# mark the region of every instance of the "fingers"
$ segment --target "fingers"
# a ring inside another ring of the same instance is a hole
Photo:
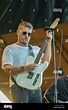
[[[46,31],[46,34],[49,35],[47,36],[52,35],[52,31]]]
[[[27,72],[32,71],[37,67],[37,64],[33,63],[31,64],[25,65],[25,71],[29,71]]]
[[[38,65],[34,63],[32,64],[31,65],[32,68],[36,68],[37,66]]]
[[[52,41],[52,31],[46,31],[46,33],[47,37],[49,37]]]
[[[37,66],[38,65],[34,63],[29,65],[31,66],[29,67],[30,71],[33,71]]]

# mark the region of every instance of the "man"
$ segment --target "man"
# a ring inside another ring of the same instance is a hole
[[[57,83],[57,103],[68,103],[68,74],[64,75],[64,74],[58,78]],[[45,91],[44,96],[44,97],[47,103],[55,103],[54,97],[55,98],[54,94],[55,92],[55,88],[54,83]]]
[[[13,102],[16,103],[42,103],[42,92],[40,87],[37,88],[32,90],[28,89],[24,87],[20,87],[16,82],[17,75],[21,74],[20,73],[24,74],[24,72],[28,72],[26,73],[30,72],[30,74],[35,74],[32,71],[36,70],[34,69],[37,68],[38,65],[35,63],[26,64],[28,56],[30,55],[29,47],[29,43],[33,29],[32,23],[31,25],[29,22],[26,22],[24,21],[20,23],[17,30],[18,41],[17,42],[7,46],[4,50],[2,58],[2,67],[4,70],[4,72],[10,75],[11,75],[12,78],[10,79],[10,83],[12,95]],[[51,58],[51,47],[52,33],[47,31],[46,33],[48,38],[48,41],[46,49],[42,56],[43,56],[40,63],[44,64],[42,63],[46,62],[46,67],[44,68],[47,68],[50,62]],[[40,49],[38,46],[31,46],[33,51],[33,52],[35,59]],[[28,83],[25,79],[25,83],[27,84]]]

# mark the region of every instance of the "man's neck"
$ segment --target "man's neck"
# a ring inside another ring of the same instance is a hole
[[[23,47],[27,47],[28,45],[29,44],[19,43],[21,42],[16,42],[16,45],[23,46]]]

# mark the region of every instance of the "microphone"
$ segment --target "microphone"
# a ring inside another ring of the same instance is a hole
[[[47,26],[46,26],[43,28],[47,30],[45,31],[52,31],[56,30],[57,32],[61,31],[61,29],[55,28],[51,28]]]

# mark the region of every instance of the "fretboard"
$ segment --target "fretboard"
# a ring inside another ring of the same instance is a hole
[[[44,52],[44,50],[48,42],[48,37],[46,37],[40,49],[36,58],[35,59],[34,63],[38,64],[43,52]]]

